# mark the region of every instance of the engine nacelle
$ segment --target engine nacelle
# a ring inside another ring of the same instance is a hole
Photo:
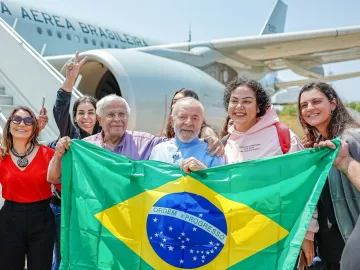
[[[110,50],[95,50],[85,52],[80,55],[81,59],[87,55],[88,59],[81,69],[80,73],[82,77],[78,89],[84,94],[92,95],[99,99],[104,96],[113,93],[121,96],[126,99],[131,108],[131,112],[128,129],[133,130],[146,131],[155,134],[163,130],[169,115],[169,110],[172,97],[175,91],[183,87],[192,89],[197,92],[201,101],[205,108],[205,118],[208,124],[212,126],[219,131],[226,116],[222,103],[222,99],[224,90],[224,86],[206,73],[196,68],[180,62],[149,54],[130,50],[108,49]],[[65,64],[60,72],[64,75],[65,71]]]

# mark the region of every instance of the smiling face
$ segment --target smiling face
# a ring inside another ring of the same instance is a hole
[[[122,137],[127,129],[128,123],[128,114],[126,110],[126,105],[122,102],[118,100],[115,100],[110,103],[104,107],[103,116],[99,117],[99,121],[102,128],[106,136],[110,137]]]
[[[200,105],[195,103],[183,103],[176,113],[173,118],[173,120],[175,135],[180,141],[185,143],[190,142],[196,138],[200,134],[201,128],[204,118],[202,109]]]
[[[249,87],[245,85],[236,88],[231,94],[228,107],[228,114],[234,122],[235,128],[238,131],[244,132],[251,128],[252,126],[256,124],[257,120],[257,114],[258,108],[254,91]]]
[[[88,134],[92,134],[93,132],[94,127],[96,123],[96,118],[95,107],[89,102],[82,102],[78,105],[75,117],[75,121],[79,127],[80,128],[88,133]]]
[[[33,119],[29,112],[20,109],[20,110],[16,111],[12,117],[11,116],[10,128],[10,132],[14,140],[15,139],[20,139],[29,140],[33,134],[34,132],[34,125],[35,119]]]
[[[331,120],[332,112],[336,107],[336,98],[330,101],[322,92],[316,89],[312,89],[302,93],[300,99],[300,109],[302,117],[306,123],[320,130],[326,129],[329,124]]]

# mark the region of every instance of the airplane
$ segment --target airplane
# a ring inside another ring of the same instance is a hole
[[[177,89],[185,87],[196,90],[205,108],[207,122],[219,130],[225,118],[225,114],[222,104],[223,90],[226,84],[236,76],[245,76],[251,79],[260,80],[269,92],[273,93],[281,87],[298,86],[300,81],[282,82],[277,78],[277,71],[289,69],[299,75],[306,77],[301,83],[313,81],[328,81],[359,76],[359,72],[326,76],[322,65],[350,60],[359,59],[360,45],[360,27],[351,27],[290,33],[284,33],[287,5],[281,0],[277,1],[259,36],[239,37],[201,42],[189,42],[170,44],[161,44],[153,40],[119,30],[109,26],[101,26],[88,22],[80,21],[52,11],[46,11],[38,7],[30,7],[22,2],[14,1],[0,1],[0,17],[10,25],[33,47],[44,56],[46,60],[64,75],[66,63],[71,60],[75,51],[81,51],[81,57],[88,56],[88,60],[82,67],[77,88],[81,93],[92,95],[99,98],[111,93],[118,94],[127,100],[133,112],[129,120],[129,129],[138,129],[154,133],[161,131],[165,125],[172,96]]]

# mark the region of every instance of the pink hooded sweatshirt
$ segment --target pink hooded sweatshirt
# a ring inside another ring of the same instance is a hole
[[[227,163],[229,164],[251,160],[275,156],[283,154],[279,140],[277,129],[274,124],[280,121],[279,120],[278,116],[272,105],[267,111],[264,116],[259,119],[257,123],[245,132],[240,132],[231,127],[229,131],[230,134],[225,146],[225,154],[227,159]],[[305,238],[310,240],[314,240],[314,233],[318,231],[319,228],[317,220],[317,210],[315,210],[307,232]],[[290,148],[289,153],[300,151],[304,149],[299,138],[290,130],[291,147]]]

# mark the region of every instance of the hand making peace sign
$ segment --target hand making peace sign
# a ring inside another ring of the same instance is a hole
[[[71,62],[67,63],[66,68],[66,78],[63,84],[62,89],[68,92],[71,92],[74,85],[77,77],[79,74],[81,66],[86,62],[87,58],[88,57],[86,57],[79,62],[79,54],[77,51],[75,55]]]

